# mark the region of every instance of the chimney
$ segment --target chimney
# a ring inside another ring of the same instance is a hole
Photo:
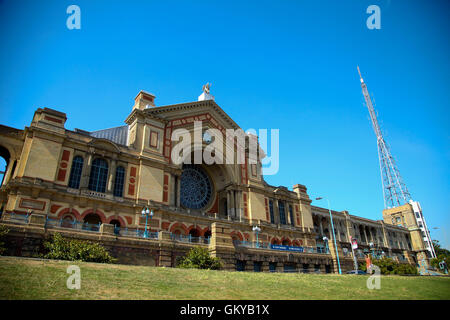
[[[154,101],[155,97],[153,94],[141,90],[135,98],[135,104],[132,109],[138,108],[136,109],[142,110],[153,107],[155,107]]]

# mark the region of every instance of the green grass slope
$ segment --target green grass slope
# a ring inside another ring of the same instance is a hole
[[[368,276],[303,274],[235,272],[150,267],[32,259],[9,257],[0,257],[0,299],[156,299],[160,300],[175,299],[203,300],[216,299],[271,299],[292,300],[323,299],[450,299],[450,277],[417,277],[381,276],[381,290],[370,290],[365,286]],[[78,265],[81,271],[81,289],[67,289],[66,282],[70,275],[66,272],[69,265]]]

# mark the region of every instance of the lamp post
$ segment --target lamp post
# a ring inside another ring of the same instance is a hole
[[[144,216],[146,219],[145,225],[144,238],[148,238],[148,232],[147,227],[149,214],[150,216],[150,220],[154,214],[153,209],[151,210],[150,211],[148,207],[144,207],[141,212],[143,218]]]
[[[330,217],[332,232],[336,254],[338,266],[339,274],[342,274],[339,257],[336,241],[335,231],[334,228],[332,215],[330,207],[330,203],[327,197],[328,208]],[[321,197],[319,197],[315,199],[318,200],[324,199]]]
[[[329,252],[328,245],[328,241],[329,239],[325,236],[324,235],[323,240],[325,244],[325,253],[328,253]]]
[[[257,226],[255,226],[251,229],[256,233],[256,247],[259,248],[258,235],[258,234],[261,230],[262,229]]]

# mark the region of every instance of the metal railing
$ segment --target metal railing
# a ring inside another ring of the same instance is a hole
[[[48,218],[47,216],[45,227],[48,228],[65,228],[86,231],[99,232],[100,230],[101,223],[96,224],[86,223],[88,222],[73,221],[62,219],[56,219]]]
[[[198,243],[209,244],[210,242],[210,238],[208,237],[197,237],[189,235],[185,235],[177,234],[170,233],[170,236],[171,240],[189,243]]]
[[[24,215],[20,214],[17,214],[13,212],[12,212],[8,214],[8,218],[6,221],[19,224],[28,224],[29,220],[29,214]]]
[[[133,237],[148,239],[158,239],[159,235],[159,232],[152,232],[139,229],[131,229],[118,227],[114,227],[114,234],[118,236]]]
[[[304,253],[311,253],[328,254],[329,250],[324,247],[305,247],[301,246],[297,247],[292,246],[278,245],[261,242],[257,242],[245,241],[234,240],[233,242],[234,246],[238,247],[242,247],[260,249],[265,249],[281,251],[286,251]]]

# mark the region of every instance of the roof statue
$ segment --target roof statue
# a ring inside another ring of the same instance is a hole
[[[206,83],[208,84],[203,85],[202,89],[204,93],[205,92],[207,94],[211,93],[210,92],[210,83]]]
[[[211,84],[210,83],[206,83],[208,84],[203,85],[202,90],[203,91],[201,95],[198,97],[198,101],[213,100],[214,100],[214,95],[213,97],[210,93],[210,88]]]

